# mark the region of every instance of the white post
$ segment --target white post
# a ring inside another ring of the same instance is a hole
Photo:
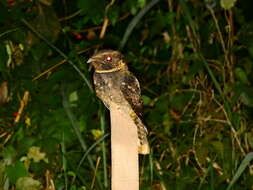
[[[112,176],[111,180],[112,190],[139,190],[139,178],[138,155],[137,137],[138,138],[137,132],[137,128],[132,120],[129,115],[117,109],[117,106],[110,105],[111,125],[111,144]]]

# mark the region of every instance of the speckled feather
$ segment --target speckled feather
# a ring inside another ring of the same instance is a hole
[[[139,148],[139,154],[149,154],[149,148],[147,138],[147,131],[145,126],[141,120],[141,115],[142,106],[140,85],[137,79],[128,69],[125,63],[122,58],[123,58],[122,54],[116,51],[108,50],[110,51],[102,51],[100,54],[99,52],[91,57],[91,62],[95,68],[95,72],[93,77],[94,81],[95,90],[97,95],[104,103],[107,108],[110,109],[110,103],[116,103],[122,110],[127,112],[133,120],[138,128]],[[106,62],[107,56],[111,56],[110,62]]]

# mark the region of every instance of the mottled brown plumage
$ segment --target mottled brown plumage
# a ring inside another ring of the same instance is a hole
[[[134,121],[138,129],[139,147],[139,154],[149,154],[149,147],[147,139],[147,131],[145,127],[140,118],[141,118],[142,103],[141,98],[141,92],[138,80],[136,78],[132,73],[128,71],[128,68],[124,60],[123,56],[120,52],[112,50],[102,50],[92,56],[88,61],[95,68],[95,72],[93,77],[94,81],[95,90],[97,95],[104,103],[109,110],[110,108],[110,103],[114,103],[118,105],[121,110],[127,112],[131,117]]]

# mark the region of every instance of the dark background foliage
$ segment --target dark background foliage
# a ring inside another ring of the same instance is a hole
[[[129,24],[134,18],[137,23],[121,51],[125,56],[130,69],[140,81],[144,106],[144,119],[149,131],[149,139],[152,150],[150,156],[140,156],[140,189],[224,189],[233,184],[233,189],[253,189],[253,169],[251,164],[253,143],[253,91],[252,87],[253,77],[253,26],[252,1],[218,0],[199,0],[159,1],[138,20],[138,14],[146,8],[151,1],[141,0],[112,1],[102,0],[78,0],[74,1],[56,0],[1,0],[0,5],[0,179],[0,189],[19,189],[23,190],[52,189],[110,189],[110,159],[109,116],[108,112],[94,94],[91,80],[93,71],[85,61],[98,49],[118,49],[123,39],[125,32],[129,30]],[[103,25],[106,30],[102,32]]]

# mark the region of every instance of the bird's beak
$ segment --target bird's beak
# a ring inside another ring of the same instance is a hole
[[[94,62],[96,60],[93,58],[89,58],[87,62],[88,63]]]

